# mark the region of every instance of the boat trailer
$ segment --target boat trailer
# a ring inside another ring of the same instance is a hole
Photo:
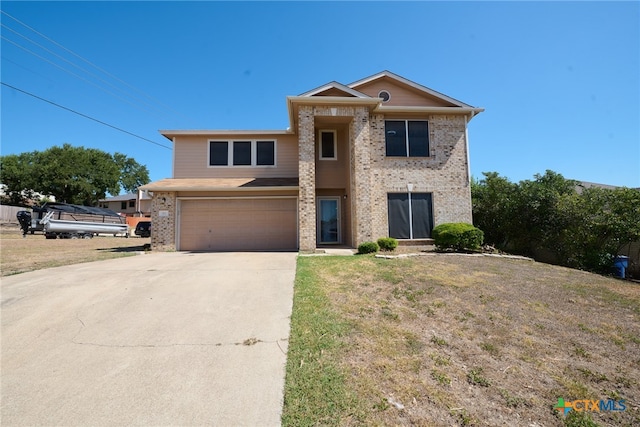
[[[47,239],[66,238],[83,238],[87,239],[101,233],[105,234],[122,235],[129,238],[129,228],[126,222],[126,218],[109,209],[59,203],[50,203],[38,208],[33,208],[33,213],[26,211],[18,211],[17,218],[23,232],[23,237],[30,233],[42,232]]]

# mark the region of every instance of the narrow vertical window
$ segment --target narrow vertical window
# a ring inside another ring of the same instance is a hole
[[[424,121],[407,121],[408,133],[408,147],[409,157],[425,157],[429,156],[428,122]]]
[[[406,128],[405,121],[397,121],[387,120],[385,123],[386,155],[387,156],[393,156],[406,157],[407,155],[406,140]]]
[[[322,160],[337,160],[337,149],[336,132],[331,130],[330,131],[322,130],[320,132],[320,147],[319,151],[320,155],[319,158]]]

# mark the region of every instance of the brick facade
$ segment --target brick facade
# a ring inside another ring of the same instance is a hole
[[[308,106],[300,106],[298,114],[299,161],[299,189],[298,212],[299,238],[299,251],[313,251],[316,247],[316,223],[315,182],[316,178],[315,171],[315,141],[314,116],[312,107]]]
[[[151,218],[152,222],[151,244],[153,250],[164,251],[176,251],[176,194],[173,192],[154,192],[151,204],[152,214]],[[164,216],[164,212],[167,212],[168,216]]]
[[[349,134],[350,172],[350,182],[344,184],[350,186],[351,222],[352,241],[354,246],[388,236],[387,193],[408,193],[408,184],[412,185],[412,191],[418,193],[432,193],[434,225],[449,222],[472,222],[471,201],[466,148],[466,122],[463,115],[429,115],[420,119],[428,119],[430,138],[430,156],[426,158],[409,158],[387,157],[385,153],[385,117],[381,114],[372,114],[367,107],[319,107],[301,106],[299,110],[300,172],[299,213],[300,251],[313,251],[316,246],[315,181],[314,164],[314,116],[350,117]]]

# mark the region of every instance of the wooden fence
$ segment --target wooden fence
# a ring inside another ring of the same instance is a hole
[[[30,210],[23,207],[0,205],[0,222],[7,223],[5,222],[14,223],[18,223],[16,216],[17,212],[23,210]]]

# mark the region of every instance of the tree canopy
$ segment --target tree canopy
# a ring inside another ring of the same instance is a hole
[[[6,186],[4,203],[22,205],[29,199],[35,199],[35,193],[55,196],[56,201],[84,205],[94,205],[108,194],[118,195],[123,188],[126,192],[134,192],[136,188],[149,182],[149,175],[147,167],[120,153],[111,154],[94,148],[76,147],[65,143],[62,147],[54,146],[44,151],[37,151],[0,156],[0,182]]]
[[[501,249],[540,258],[551,258],[556,262],[567,266],[606,273],[612,265],[615,256],[623,245],[640,240],[640,190],[627,188],[608,189],[597,187],[584,188],[576,181],[566,179],[561,175],[552,171],[548,171],[543,175],[536,174],[533,180],[525,180],[516,184],[494,172],[484,173],[483,180],[473,180],[472,187],[474,224],[485,232],[485,241]]]

